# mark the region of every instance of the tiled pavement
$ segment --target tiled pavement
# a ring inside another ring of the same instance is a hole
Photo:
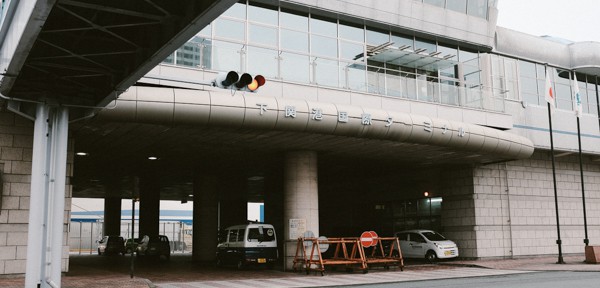
[[[211,265],[199,265],[192,263],[190,256],[174,255],[168,263],[144,261],[136,262],[134,279],[130,278],[130,262],[128,258],[120,257],[102,257],[94,256],[70,256],[71,270],[62,277],[62,287],[84,288],[107,287],[115,288],[124,287],[153,287],[176,288],[219,287],[308,287],[358,284],[363,283],[409,281],[463,277],[470,277],[557,270],[574,271],[593,271],[600,272],[600,265],[584,264],[584,256],[568,256],[564,258],[566,264],[555,264],[558,257],[549,257],[463,261],[444,261],[437,265],[407,261],[404,271],[376,268],[365,274],[340,271],[327,271],[326,275],[283,272],[274,270],[254,269],[239,271],[229,268],[216,268]],[[0,287],[23,287],[25,279],[21,278],[0,278]]]

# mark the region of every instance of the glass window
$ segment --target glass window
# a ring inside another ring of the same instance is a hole
[[[557,83],[555,84],[556,92],[556,106],[558,109],[571,110],[573,109],[571,98],[571,89],[570,85],[566,85]]]
[[[585,107],[584,106],[584,110],[588,113],[596,115],[598,115],[598,102],[597,98],[596,89],[597,85],[592,82],[589,82],[587,87],[588,101],[589,102],[587,112]]]
[[[392,33],[391,38],[391,42],[394,42],[393,46],[398,47],[400,47],[405,45],[411,47],[408,49],[413,49],[414,51],[414,37],[410,36],[399,34]]]
[[[256,3],[251,2],[248,8],[248,20],[278,26],[278,8],[274,6],[267,5]]]
[[[521,60],[519,62],[519,68],[521,76],[523,76],[523,75],[535,78],[536,76],[536,67],[535,63],[534,63]]]
[[[261,44],[270,46],[277,47],[277,28],[253,24],[249,24],[249,43]]]
[[[389,32],[381,30],[367,29],[366,37],[367,41],[367,44],[377,46],[390,41],[390,37]]]
[[[215,31],[215,36],[243,41],[245,40],[245,23],[237,21],[220,18],[214,21]]]
[[[444,57],[446,56],[451,55],[454,56],[450,58],[446,58],[449,60],[458,60],[458,51],[457,47],[446,46],[446,45],[439,44],[436,51],[441,52],[440,56]]]
[[[284,52],[281,55],[281,78],[285,80],[304,83],[309,83],[310,75],[310,61],[308,56]]]
[[[476,52],[472,52],[465,50],[461,49],[459,52],[459,61],[464,62],[479,58],[478,57],[478,53]]]
[[[222,14],[224,16],[233,17],[246,20],[246,5],[241,3],[236,3],[232,6]]]
[[[244,240],[245,229],[239,229],[237,235],[237,242],[243,242]]]
[[[337,40],[333,38],[326,37],[315,35],[311,35],[311,54],[315,55],[326,56],[336,58],[337,56]]]
[[[426,242],[424,238],[420,235],[416,233],[410,233],[410,241],[415,242],[424,243]]]
[[[314,17],[310,19],[310,29],[311,33],[313,33],[337,38],[337,27],[336,20],[321,18],[317,16],[312,16]]]
[[[390,96],[394,96],[398,97],[402,96],[402,79],[400,76],[400,72],[396,70],[388,70],[390,69],[386,70],[386,94]]]
[[[368,92],[372,93],[381,94],[385,94],[385,79],[384,68],[371,66],[367,66],[368,91]]]
[[[344,83],[343,87],[346,88],[359,91],[366,91],[367,86],[366,79],[366,67],[364,64],[356,63],[343,63],[341,66],[341,70],[342,76],[341,74],[342,83]]]
[[[220,41],[214,41],[212,52],[213,54],[213,61],[212,63],[213,69],[223,71],[241,71],[241,54],[240,52],[244,45],[240,44]]]
[[[237,229],[231,229],[233,230],[229,230],[228,242],[235,242],[237,241],[238,231]]]
[[[441,7],[444,7],[445,1],[446,0],[424,0],[423,3],[425,3]]]
[[[208,25],[199,32],[198,35],[209,37],[211,37],[211,26],[210,24]]]
[[[299,12],[282,9],[282,11],[280,14],[281,27],[289,28],[300,31],[308,32],[308,14],[300,14]]]
[[[418,49],[422,49],[420,48],[426,49],[425,52],[427,53],[431,53],[435,51],[436,51],[436,46],[435,41],[428,40],[416,38],[415,41],[415,50]]]
[[[364,54],[363,45],[361,44],[343,41],[340,41],[340,57],[346,59],[353,60],[364,59]]]
[[[253,241],[266,242],[275,241],[275,236],[274,232],[272,228],[264,228],[264,230],[261,226],[261,228],[252,228],[248,229],[248,239],[251,243]]]
[[[520,88],[521,86],[521,92],[525,93],[529,93],[537,95],[538,91],[537,90],[537,80],[534,78],[525,77],[521,77]]]
[[[487,0],[468,0],[467,13],[467,14],[478,17],[482,18],[487,19],[487,13],[488,5]]]
[[[448,2],[447,0],[446,7],[447,9],[452,10],[463,13],[466,13],[467,0],[449,0]]]
[[[260,74],[267,78],[274,78],[278,77],[278,70],[277,72],[278,65],[277,61],[278,56],[278,52],[277,50],[261,48],[250,46],[249,45],[247,51],[248,67],[247,71],[252,75]]]
[[[281,29],[281,46],[282,50],[289,50],[303,52],[308,52],[308,35],[307,33],[290,30],[285,29]]]
[[[360,42],[364,42],[364,30],[362,25],[351,24],[342,22],[339,26],[339,30],[340,38]]]
[[[319,58],[316,58],[313,63],[314,67],[314,76],[313,74],[315,84],[334,87],[339,87],[338,71],[338,63],[337,61]]]

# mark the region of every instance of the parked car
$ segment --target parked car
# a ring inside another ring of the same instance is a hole
[[[137,247],[136,252],[138,256],[152,256],[157,257],[160,259],[169,260],[171,251],[170,244],[168,237],[163,235],[159,235],[149,236],[145,235],[140,242]]]
[[[425,258],[430,262],[434,262],[439,259],[459,257],[459,252],[456,243],[447,239],[437,232],[430,230],[408,230],[395,233],[395,234],[399,239],[401,251],[404,258]]]
[[[137,250],[140,240],[139,238],[130,238],[125,241],[125,252],[126,254],[130,254]]]
[[[124,238],[120,236],[112,236],[105,236],[100,240],[98,242],[98,255],[106,255],[123,254],[125,253]]]
[[[274,227],[269,224],[254,223],[250,224],[232,226],[225,229],[220,234],[216,257],[217,259],[217,266],[226,265],[233,265],[240,269],[249,264],[264,265],[268,267],[272,267],[278,259],[277,241]]]

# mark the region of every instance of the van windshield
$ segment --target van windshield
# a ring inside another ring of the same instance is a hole
[[[431,241],[442,241],[446,240],[446,238],[440,234],[436,232],[422,232],[423,237],[424,236]]]
[[[249,228],[248,231],[248,241],[267,242],[273,241],[275,240],[275,236],[274,229],[272,228],[264,228],[260,227],[262,228]]]

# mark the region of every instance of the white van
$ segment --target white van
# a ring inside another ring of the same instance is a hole
[[[270,224],[252,223],[253,224],[238,225],[229,227],[221,231],[217,248],[217,266],[226,265],[235,265],[239,270],[247,265],[254,264],[265,265],[270,268],[274,265],[278,258],[277,241],[274,227]]]
[[[436,259],[453,258],[459,256],[458,248],[455,242],[447,239],[437,232],[430,230],[409,230],[396,233],[396,237],[398,237],[403,258],[424,258],[433,263]]]

